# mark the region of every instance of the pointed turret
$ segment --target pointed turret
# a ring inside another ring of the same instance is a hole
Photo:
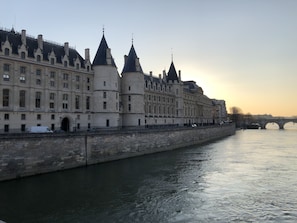
[[[128,72],[139,72],[143,73],[141,66],[139,62],[139,58],[138,58],[134,48],[133,43],[130,50],[130,51],[128,55],[129,56],[125,56],[125,62],[124,67],[122,73],[122,74]]]
[[[111,51],[107,44],[103,31],[103,35],[93,62],[92,66],[94,71],[93,88],[94,92],[93,95],[94,101],[94,105],[93,126],[98,127],[118,127],[120,118],[119,115],[119,98],[120,80],[116,65],[111,55]]]
[[[116,67],[114,60],[111,55],[110,48],[109,48],[105,38],[104,33],[101,40],[101,41],[94,59],[93,62],[93,66],[100,65],[111,65],[115,67]]]
[[[173,61],[172,61],[169,69],[167,78],[167,82],[171,80],[173,83],[175,80],[179,82],[179,79],[174,65]]]

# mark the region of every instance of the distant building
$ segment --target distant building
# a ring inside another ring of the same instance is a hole
[[[116,128],[162,126],[176,125],[180,126],[193,124],[204,125],[217,123],[221,120],[226,118],[225,102],[211,99],[204,95],[202,89],[193,81],[181,81],[181,71],[177,73],[172,60],[168,73],[164,72],[156,78],[152,73],[144,74],[133,44],[128,55],[125,59],[124,67],[120,75],[105,38],[104,33],[93,62],[90,61],[90,51],[86,48],[84,58],[66,42],[62,45],[43,40],[43,36],[39,35],[35,38],[26,35],[26,30],[18,33],[13,30],[0,30],[0,69],[1,73],[0,82],[0,132],[24,132],[29,126],[48,126],[53,130],[61,129],[67,131],[77,131],[95,128]]]

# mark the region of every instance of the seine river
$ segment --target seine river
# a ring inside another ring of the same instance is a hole
[[[205,145],[186,148],[173,151],[139,157],[56,173],[48,174],[0,183],[0,219],[8,223],[33,223],[38,222],[62,223],[132,222],[150,223],[165,222],[171,223],[194,222],[297,222],[297,130],[286,130],[240,130],[233,136]]]

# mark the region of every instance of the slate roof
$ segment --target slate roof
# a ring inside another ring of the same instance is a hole
[[[177,80],[179,83],[179,79],[174,65],[172,61],[168,72],[167,79],[168,82],[169,80],[173,81]]]
[[[16,32],[13,30],[9,31],[1,30],[0,28],[0,51],[3,51],[2,47],[2,43],[4,43],[5,42],[7,38],[12,47],[12,54],[14,54],[18,55],[18,49],[22,44],[21,37],[21,33]],[[43,41],[43,50],[42,52],[44,61],[49,61],[48,55],[53,51],[54,51],[57,61],[57,63],[62,63],[62,58],[64,57],[65,53],[64,46],[53,43],[47,42],[48,41]],[[26,45],[28,52],[28,57],[33,58],[34,58],[34,51],[38,49],[38,40],[34,38],[26,36]],[[78,57],[79,60],[82,68],[85,68],[85,61],[82,57],[75,49],[69,48],[69,64],[70,66],[74,66],[74,61]]]
[[[198,92],[202,94],[203,94],[203,89],[197,85],[195,81],[184,81],[183,83],[186,88],[183,89],[190,92],[194,92],[194,93]]]
[[[151,81],[156,83],[165,84],[167,83],[161,78],[161,82],[159,77],[152,76],[148,74],[144,74],[144,80],[147,81]]]
[[[105,38],[104,33],[102,38],[96,54],[92,64],[93,66],[96,65],[108,65],[107,60],[107,49],[109,49],[108,45]],[[111,57],[111,65],[115,67],[116,67],[116,65],[114,61],[113,57]]]
[[[136,67],[136,59],[138,59],[137,55],[134,48],[133,44],[132,44],[129,54],[126,61],[125,62],[124,67],[122,73],[131,72],[139,72]],[[140,72],[143,73],[142,69],[140,64],[139,63]]]

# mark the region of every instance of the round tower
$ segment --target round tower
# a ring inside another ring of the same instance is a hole
[[[138,58],[134,48],[133,43],[128,56],[125,56],[125,62],[124,67],[122,72],[121,85],[122,114],[122,123],[123,127],[130,127],[139,126],[144,127],[145,123],[144,98],[144,75]]]
[[[94,94],[94,106],[93,127],[97,128],[108,127],[118,127],[122,124],[120,122],[119,111],[119,95],[120,83],[119,85],[120,78],[115,63],[111,54],[111,51],[106,42],[104,34],[103,35],[92,65],[93,66],[94,74],[93,88]]]

